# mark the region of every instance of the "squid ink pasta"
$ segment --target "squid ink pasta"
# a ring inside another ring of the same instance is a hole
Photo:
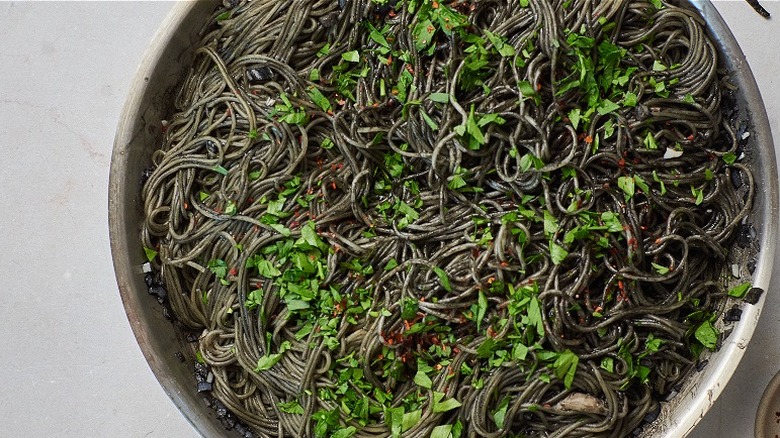
[[[200,332],[196,354],[214,376],[212,395],[261,437],[621,437],[633,434],[695,366],[699,357],[718,347],[716,322],[731,291],[723,274],[737,229],[750,210],[755,187],[750,169],[741,162],[736,129],[721,112],[729,78],[718,70],[718,53],[699,15],[676,2],[657,0],[245,0],[228,2],[213,13],[179,91],[141,195],[145,217],[141,238],[167,288],[167,300],[178,321]]]

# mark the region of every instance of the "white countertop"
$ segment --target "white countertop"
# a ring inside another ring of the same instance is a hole
[[[110,156],[117,120],[136,69],[152,36],[173,4],[169,2],[12,2],[0,1],[0,279],[0,386],[5,398],[0,404],[0,437],[192,437],[198,435],[167,397],[147,366],[128,324],[115,283],[108,244],[107,193]],[[763,389],[780,366],[780,298],[777,286],[767,292],[763,315],[745,357],[731,381],[692,437],[747,437],[752,435],[754,416]],[[758,81],[774,132],[775,145],[780,148],[780,22],[780,2],[764,0],[763,4],[776,18],[764,21],[741,0],[715,2],[740,43]],[[773,284],[780,285],[780,257],[776,257]]]

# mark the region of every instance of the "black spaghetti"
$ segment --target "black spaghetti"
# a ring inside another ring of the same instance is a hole
[[[204,331],[198,342],[199,355],[215,377],[212,394],[262,437],[392,437],[625,436],[633,432],[687,374],[703,351],[716,349],[719,334],[715,324],[729,291],[722,276],[735,231],[750,210],[754,187],[750,170],[738,161],[738,135],[721,113],[722,90],[727,84],[716,68],[718,54],[696,13],[667,1],[514,0],[400,0],[254,0],[216,10],[178,95],[151,173],[142,190],[146,221],[141,237],[168,289],[167,298],[179,322]]]

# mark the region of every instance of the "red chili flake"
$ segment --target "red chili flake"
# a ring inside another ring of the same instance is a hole
[[[622,168],[623,167],[625,167],[625,163],[626,164],[624,159],[622,158],[620,158],[618,162],[618,166]]]
[[[190,209],[189,208],[189,204],[186,202],[183,203],[183,208],[186,210]]]
[[[593,139],[592,136],[588,135],[586,135],[584,139],[585,143],[587,144],[591,144],[593,143]]]
[[[331,181],[330,185],[331,189],[335,190],[337,189],[337,185],[335,181]]]
[[[388,13],[388,16],[391,17],[396,17],[397,15],[395,11],[391,9]]]
[[[238,274],[238,270],[234,267],[229,270],[229,275],[234,276],[236,276]]]
[[[691,134],[686,137],[688,141],[694,141],[694,137],[693,134]]]

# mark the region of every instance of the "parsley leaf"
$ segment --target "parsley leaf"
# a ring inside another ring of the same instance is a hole
[[[268,354],[264,356],[260,357],[254,370],[256,372],[261,372],[267,370],[271,368],[280,361],[282,357],[282,353],[275,353],[271,354]]]
[[[357,429],[353,426],[348,426],[348,427],[341,429],[335,431],[331,436],[331,438],[349,438],[351,437],[357,433]]]
[[[545,235],[549,237],[554,234],[558,231],[558,227],[557,218],[547,210],[545,210],[543,215],[544,217],[543,221],[544,227],[544,231]]]
[[[452,291],[452,287],[450,282],[448,276],[447,272],[438,266],[434,266],[432,269],[437,276],[442,287],[448,292]]]
[[[158,252],[152,248],[144,247],[145,256],[149,262],[152,262],[158,254]]]
[[[484,318],[487,311],[488,305],[487,299],[485,294],[481,289],[478,294],[477,317],[477,330],[480,330],[481,323]]]
[[[572,125],[575,130],[578,129],[581,119],[581,109],[577,108],[574,109],[573,109],[568,113],[568,117]]]
[[[406,431],[418,424],[422,416],[422,409],[418,409],[413,411],[404,413],[402,417],[401,428],[402,432]]]
[[[318,88],[314,87],[310,87],[308,90],[308,94],[312,101],[314,103],[324,111],[327,112],[332,110],[331,104],[329,100],[324,96]]]
[[[714,350],[717,344],[719,333],[710,321],[706,320],[699,325],[696,329],[694,334],[696,339],[705,347],[711,350]]]
[[[747,292],[751,288],[752,284],[749,282],[745,282],[728,290],[728,295],[736,298],[740,298],[744,297]]]
[[[551,240],[549,244],[550,253],[553,264],[560,264],[568,255],[568,251],[564,248]]]
[[[449,94],[447,93],[432,93],[428,96],[428,100],[439,103],[448,103],[449,101]]]
[[[357,63],[359,62],[360,58],[359,52],[356,50],[352,50],[354,51],[349,51],[342,54],[342,59],[348,62]]]
[[[461,406],[461,404],[456,398],[452,398],[442,401],[446,393],[437,392],[433,392],[433,413],[439,413],[446,412],[457,408]]]
[[[651,264],[652,266],[659,275],[666,275],[671,270],[667,267],[653,262]]]
[[[452,425],[448,424],[437,426],[431,431],[430,438],[449,438],[451,434],[452,429]]]
[[[302,415],[305,411],[297,400],[293,400],[288,402],[277,402],[277,406],[281,412],[285,412],[286,413]]]
[[[505,422],[505,418],[508,408],[510,400],[510,397],[507,396],[500,402],[496,410],[493,414],[493,419],[496,425],[500,429],[504,427]]]
[[[608,99],[603,99],[599,105],[595,110],[601,115],[605,115],[615,111],[619,109],[620,105],[617,104]]]
[[[574,378],[579,361],[579,357],[569,349],[561,353],[560,353],[553,364],[556,376],[563,381],[566,388],[570,390]]]
[[[635,193],[635,182],[633,177],[627,176],[619,176],[618,179],[618,187],[623,190],[626,202],[633,197]]]
[[[430,389],[432,385],[432,381],[428,375],[421,371],[417,371],[417,372],[414,378],[414,382],[419,386],[423,388]]]

